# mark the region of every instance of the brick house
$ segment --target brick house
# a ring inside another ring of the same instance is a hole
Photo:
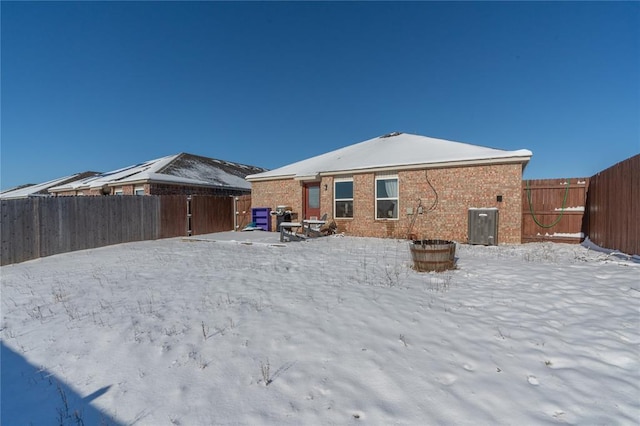
[[[51,194],[59,196],[67,196],[134,195],[244,195],[250,193],[250,184],[244,179],[248,174],[264,172],[263,168],[236,163],[184,153],[180,153],[109,172],[102,173],[49,188]]]
[[[455,240],[461,242],[468,242],[469,209],[486,208],[498,211],[497,231],[499,243],[521,243],[521,184],[523,170],[533,154],[528,150],[507,151],[404,133],[391,133],[276,169],[246,176],[252,187],[252,206],[259,207],[289,206],[299,220],[326,215],[337,224],[339,232],[356,236]],[[276,228],[276,219],[272,218],[272,229]]]

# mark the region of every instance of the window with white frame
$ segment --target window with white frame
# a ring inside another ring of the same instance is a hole
[[[395,176],[382,176],[376,177],[376,219],[398,219],[398,177],[394,175]]]
[[[144,186],[136,186],[134,189],[134,195],[144,195],[145,193]]]
[[[114,190],[114,195],[123,195],[123,188],[121,187],[116,187]]]
[[[334,181],[334,218],[353,218],[353,179],[342,179]]]

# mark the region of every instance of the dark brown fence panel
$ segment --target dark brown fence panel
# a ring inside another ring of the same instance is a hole
[[[187,211],[187,195],[167,195],[165,196],[160,196],[160,218],[159,220],[160,234],[159,238],[168,238],[182,236],[186,236],[188,228]]]
[[[236,230],[241,230],[245,227],[250,223],[252,218],[251,207],[251,195],[245,195],[241,196],[235,196],[235,202]]]
[[[199,235],[217,232],[231,231],[234,227],[233,214],[233,197],[228,196],[224,197],[214,196],[191,196],[191,225],[192,235]]]
[[[640,153],[595,175],[591,179],[588,195],[585,229],[586,234],[596,245],[630,254],[640,255]]]
[[[522,242],[545,241],[580,243],[583,239],[582,227],[586,201],[586,195],[589,184],[589,178],[568,178],[566,179],[547,179],[523,181],[522,186]]]

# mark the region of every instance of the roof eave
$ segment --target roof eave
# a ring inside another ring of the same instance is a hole
[[[126,185],[132,185],[153,184],[155,183],[167,185],[192,186],[207,188],[225,189],[234,190],[240,190],[247,191],[249,188],[238,187],[234,186],[229,186],[221,184],[216,184],[207,182],[187,181],[189,180],[182,181],[170,179],[154,178],[147,178],[143,179],[139,179],[121,182],[111,182],[107,184],[110,187],[116,187]]]
[[[120,181],[114,181],[106,182],[101,185],[91,186],[90,189],[97,189],[101,188],[105,186],[110,187],[116,187],[126,185],[138,185],[143,184],[152,183],[152,179],[144,178],[142,179],[136,179]]]
[[[162,179],[153,179],[146,178],[142,179],[135,179],[124,181],[120,181],[104,182],[98,185],[90,185],[88,184],[76,186],[70,186],[64,187],[62,186],[48,189],[52,193],[71,191],[93,190],[105,187],[118,187],[126,185],[138,185],[158,183],[173,185],[182,185],[217,188],[240,189],[246,190],[247,188],[234,187],[217,184],[213,184],[204,182],[186,181],[180,181],[169,179],[166,180]]]
[[[283,175],[273,175],[267,176],[249,175],[244,178],[249,182],[268,181],[275,180],[292,179],[296,178],[296,174],[287,174]]]
[[[526,165],[530,160],[531,156],[526,155],[524,156],[516,156],[466,160],[449,161],[409,164],[400,164],[383,166],[358,168],[339,170],[323,171],[313,174],[296,175],[294,174],[276,175],[260,177],[247,177],[246,181],[253,182],[279,180],[289,179],[300,180],[316,180],[321,177],[326,176],[345,175],[394,171],[459,167],[482,165],[491,165],[516,163]]]
[[[320,173],[317,173],[313,174],[296,175],[293,180],[302,181],[311,181],[318,180],[320,177]]]
[[[90,189],[88,185],[80,185],[78,186],[58,186],[50,188],[48,188],[48,192],[52,194],[54,194],[59,192],[74,191]]]

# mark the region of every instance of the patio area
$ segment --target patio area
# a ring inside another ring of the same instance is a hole
[[[218,241],[225,242],[234,242],[248,244],[285,245],[280,242],[280,232],[271,232],[259,230],[253,230],[251,231],[231,231],[206,234],[188,237],[183,237],[183,240],[188,241],[207,241],[214,242]]]

